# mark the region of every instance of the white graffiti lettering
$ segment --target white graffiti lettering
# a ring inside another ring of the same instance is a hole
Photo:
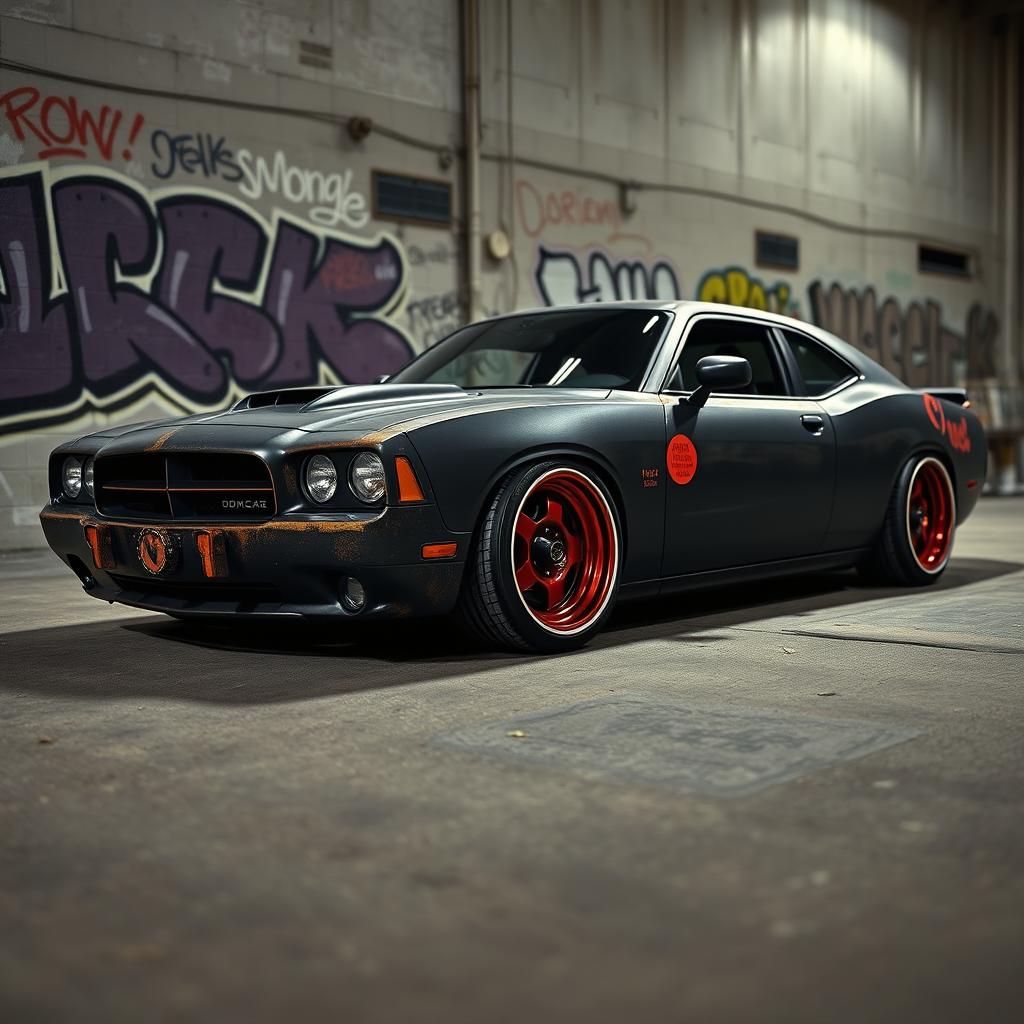
[[[239,149],[235,157],[244,180],[238,184],[241,192],[249,199],[258,200],[265,192],[277,195],[294,204],[307,206],[310,219],[323,226],[332,227],[344,225],[350,228],[364,228],[369,218],[365,196],[352,187],[353,170],[327,173],[290,164],[282,151],[277,151],[269,162],[262,156],[257,156],[247,149]]]

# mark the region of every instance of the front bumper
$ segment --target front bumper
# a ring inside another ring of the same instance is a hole
[[[282,516],[260,523],[125,522],[110,520],[91,511],[48,505],[39,516],[48,544],[77,575],[87,593],[99,599],[181,616],[301,617],[307,619],[380,619],[444,615],[455,607],[470,537],[446,530],[435,505],[392,506],[380,511],[322,516]],[[176,565],[156,575],[147,571],[139,554],[139,533],[154,528],[170,536],[177,550]],[[347,610],[339,598],[345,578],[356,577],[366,590],[366,606],[356,614]],[[421,555],[424,545],[457,544],[455,556],[427,560]],[[218,558],[204,561],[197,540],[202,533],[216,538]],[[92,526],[100,531],[92,534],[96,549],[86,532]]]

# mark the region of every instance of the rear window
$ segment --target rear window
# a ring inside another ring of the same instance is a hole
[[[783,331],[785,338],[803,379],[805,395],[812,397],[828,393],[846,381],[856,376],[856,372],[847,363],[824,346],[800,334],[788,331]]]

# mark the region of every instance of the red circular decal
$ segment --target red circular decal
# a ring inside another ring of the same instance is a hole
[[[670,441],[667,450],[667,467],[670,476],[675,483],[682,485],[688,484],[695,475],[697,468],[697,452],[691,440],[685,435],[677,434]]]

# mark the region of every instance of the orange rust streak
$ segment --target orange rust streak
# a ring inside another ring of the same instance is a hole
[[[150,446],[145,449],[145,451],[150,452],[156,451],[162,448],[167,442],[180,428],[173,428],[163,434]]]
[[[257,523],[232,523],[217,524],[217,529],[222,531],[241,534],[256,533],[263,531],[286,530],[305,532],[318,532],[361,531],[377,523],[383,518],[383,514],[370,520],[360,521],[338,521],[334,520],[316,521],[269,521]],[[171,529],[179,533],[208,529],[207,526],[183,521],[161,520],[161,528]],[[104,525],[136,530],[147,525],[139,521],[132,522],[116,520],[104,521]],[[59,513],[44,514],[43,518],[61,518],[76,519],[85,524],[85,516],[81,514],[75,515]]]
[[[359,438],[320,442],[293,447],[288,450],[293,453],[300,452],[355,448],[376,447],[403,433],[424,427],[442,424],[458,419],[493,412],[500,412],[524,409],[544,408],[552,403],[532,403],[528,404],[510,403],[488,407],[451,410],[398,421],[381,430],[363,435]]]
[[[398,455],[395,460],[395,464],[399,486],[399,501],[404,502],[414,502],[424,500],[424,495],[419,484],[412,466],[407,457]]]
[[[457,543],[441,543],[424,545],[421,550],[421,554],[424,559],[433,559],[454,557],[457,552]]]
[[[291,531],[315,533],[361,532],[380,523],[387,514],[383,511],[369,520],[299,520],[293,521],[271,520],[253,523],[217,523],[215,529],[225,534],[229,534],[242,540],[263,532],[280,531]],[[99,525],[85,512],[44,511],[40,513],[40,520],[77,520],[82,526],[93,525],[138,530],[148,524],[139,521],[105,520]],[[161,520],[161,527],[171,529],[180,535],[210,529],[211,525],[169,520]]]
[[[102,489],[106,490],[140,492],[158,492],[163,493],[168,491],[175,492],[237,492],[244,493],[261,492],[272,493],[274,488],[268,487],[183,487],[179,486],[167,487],[140,487],[124,485],[102,485]]]
[[[63,520],[68,519],[73,520],[77,520],[81,523],[85,524],[85,513],[80,512],[78,513],[69,512],[47,511],[43,510],[40,514],[40,520]]]

